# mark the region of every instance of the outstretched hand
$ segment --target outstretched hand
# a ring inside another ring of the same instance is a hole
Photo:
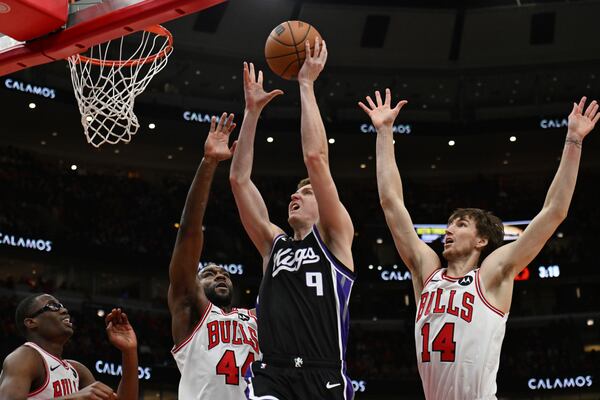
[[[279,95],[283,94],[282,90],[277,89],[267,93],[263,87],[263,74],[260,69],[256,75],[254,64],[245,62],[243,64],[244,92],[246,105],[247,109],[260,112],[272,99]]]
[[[591,132],[600,118],[600,113],[598,113],[599,107],[598,102],[595,100],[590,103],[584,113],[584,109],[587,99],[584,95],[581,99],[579,103],[574,103],[573,108],[568,118],[568,135],[572,136],[576,139],[581,140]]]
[[[362,102],[357,103],[371,119],[373,126],[377,129],[387,126],[392,126],[399,112],[407,102],[406,100],[402,100],[393,108],[391,108],[391,93],[390,89],[386,89],[385,101],[383,101],[379,91],[375,91],[376,103],[375,103],[370,96],[365,97],[369,105],[368,107]]]
[[[328,53],[325,41],[320,39],[318,36],[315,40],[314,52],[311,52],[311,45],[309,39],[305,43],[305,59],[297,78],[300,83],[304,82],[311,83],[315,81],[324,68],[327,58]]]
[[[208,159],[212,159],[218,162],[229,159],[233,156],[237,142],[234,142],[230,148],[229,145],[229,136],[236,126],[237,125],[233,122],[234,114],[228,114],[224,112],[221,116],[217,125],[217,119],[214,115],[211,119],[211,127],[204,146],[204,157]]]
[[[106,329],[110,343],[118,349],[122,351],[133,350],[137,350],[137,340],[136,335],[128,320],[127,315],[118,308],[113,310],[106,316],[105,321],[107,326]]]

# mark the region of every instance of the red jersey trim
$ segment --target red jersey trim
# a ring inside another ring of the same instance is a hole
[[[425,288],[427,285],[438,271],[441,269],[439,268],[433,271],[424,282],[423,284],[423,288]]]
[[[183,347],[192,339],[203,324],[205,320],[209,314],[213,306],[213,304],[209,302],[209,305],[205,311],[204,314],[200,320],[197,324],[192,333],[182,342],[178,345],[175,345],[171,351],[173,355],[174,354],[176,353]]]
[[[245,313],[241,313],[253,319],[257,322],[257,318],[255,314],[249,309],[243,308],[239,308],[233,307],[231,312],[227,313],[220,309],[223,316],[227,316],[232,315],[236,313],[240,314],[240,311],[245,311]]]
[[[60,363],[63,367],[68,368],[70,364],[65,360],[60,359],[55,356],[52,354],[46,351],[38,345],[32,342],[26,342],[25,345],[27,345],[36,349],[37,349],[55,360]]]
[[[502,317],[505,317],[505,313],[493,306],[485,297],[482,290],[481,286],[479,273],[479,269],[477,269],[475,274],[475,278],[476,288],[478,294],[482,301],[489,309],[497,314]]]
[[[453,277],[446,274],[447,270],[445,270],[442,274],[442,279],[444,279],[448,281],[455,282],[459,280],[464,277]]]
[[[46,377],[43,385],[39,388],[33,392],[28,393],[28,397],[32,397],[42,392],[48,385],[50,380],[49,375],[50,377],[50,372],[47,364],[45,358],[40,355],[44,364]],[[36,350],[42,350],[40,347],[30,342],[28,342],[24,344],[24,345]]]
[[[232,314],[238,313],[238,309],[234,307],[231,308],[233,309],[229,312],[226,312],[222,309],[219,308],[219,311],[220,309],[222,315],[225,316],[234,315]]]

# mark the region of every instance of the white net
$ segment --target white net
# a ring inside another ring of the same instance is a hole
[[[172,50],[172,38],[167,30],[159,26],[155,26],[140,32],[92,47],[85,56],[80,54],[69,57],[68,59],[74,91],[81,116],[81,120],[88,143],[98,147],[105,143],[116,144],[120,142],[128,143],[136,133],[140,125],[134,111],[135,98],[143,92],[153,77],[165,67]],[[140,38],[139,45],[131,47],[131,41]]]

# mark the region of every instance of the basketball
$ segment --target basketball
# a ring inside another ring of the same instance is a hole
[[[296,79],[299,71],[305,59],[305,44],[306,40],[310,41],[312,48],[316,37],[321,37],[318,31],[311,25],[302,21],[286,21],[274,28],[267,39],[265,46],[265,54],[266,60],[270,68],[274,73],[283,78],[288,80],[292,80]]]

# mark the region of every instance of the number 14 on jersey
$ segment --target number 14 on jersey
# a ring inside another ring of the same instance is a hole
[[[431,362],[431,351],[440,352],[440,361],[445,362],[455,362],[455,355],[456,343],[454,340],[454,323],[445,323],[435,337],[430,345],[430,323],[425,323],[421,329],[422,343],[422,349],[421,356],[422,362]]]

